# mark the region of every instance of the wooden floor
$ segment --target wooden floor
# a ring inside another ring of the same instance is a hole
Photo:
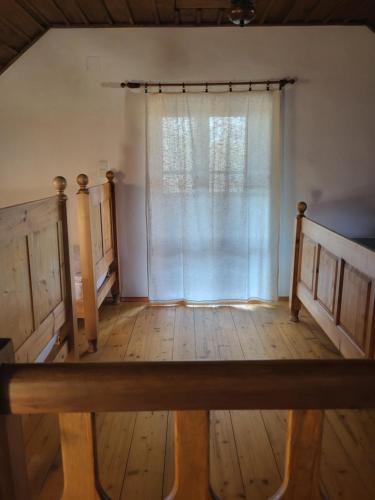
[[[231,307],[152,307],[134,303],[123,303],[118,306],[104,306],[101,311],[99,352],[85,357],[84,361],[193,360],[269,359],[282,358],[336,358],[340,356],[330,342],[307,314],[303,312],[299,325],[289,322],[286,302],[281,302],[274,305],[255,305]],[[274,494],[280,485],[283,470],[286,427],[286,411],[216,411],[211,413],[211,480],[214,491],[222,499],[265,499]],[[143,413],[99,414],[97,419],[99,464],[102,484],[112,499],[147,500],[161,500],[171,489],[173,478],[173,456],[172,415],[167,412]],[[375,498],[375,413],[364,411],[326,411],[321,474],[324,487],[330,499],[365,500]],[[45,500],[58,499],[62,489],[62,473],[58,456],[55,465],[48,474],[39,498]]]

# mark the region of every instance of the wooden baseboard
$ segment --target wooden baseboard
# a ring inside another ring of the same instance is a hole
[[[121,297],[120,300],[122,302],[136,302],[149,303],[150,301],[148,297]]]
[[[121,297],[120,300],[122,302],[132,302],[151,303],[149,297]],[[247,302],[243,301],[221,301],[222,304],[244,304],[248,303],[250,304],[259,303],[267,303],[264,301],[255,300],[251,300]],[[190,302],[183,301],[179,301],[173,302],[156,302],[155,305],[169,305],[173,304],[180,305],[188,304]],[[279,296],[278,299],[280,301],[289,301],[289,296]],[[219,302],[212,302],[213,305],[219,305]],[[195,305],[199,305],[199,302],[191,303]],[[209,303],[202,303],[202,305],[209,305]]]

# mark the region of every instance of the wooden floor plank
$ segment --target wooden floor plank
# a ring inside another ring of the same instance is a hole
[[[121,495],[121,499],[126,498],[160,498],[163,490],[163,480],[168,417],[168,412],[139,412],[137,416]],[[176,310],[175,307],[162,308],[158,307],[151,307],[140,312],[138,316],[145,317],[134,327],[135,339],[133,345],[130,340],[126,358],[131,357],[141,360],[156,361],[172,360]]]
[[[341,356],[312,318],[302,309],[299,323],[290,322],[286,302],[274,304],[256,304],[232,307],[151,307],[145,304],[123,303],[117,306],[105,305],[100,312],[100,334],[99,351],[82,359],[91,362],[115,361],[166,360],[318,358],[333,359]],[[216,411],[211,413],[211,482],[220,499],[266,499],[278,489],[283,475],[287,411]],[[146,500],[161,499],[169,493],[173,482],[173,417],[166,412],[146,412],[142,413],[115,413],[99,414],[97,420],[98,449],[100,476],[103,485],[113,499]],[[375,468],[375,411],[329,411],[327,415],[324,431],[322,461],[322,480],[331,500],[365,500],[375,498],[373,475]],[[63,481],[60,461],[57,455],[54,465],[49,472],[39,498],[43,500],[59,499]],[[82,335],[80,342],[84,351],[86,342]],[[37,470],[35,463],[29,463],[31,470]],[[33,446],[31,437],[28,446]]]

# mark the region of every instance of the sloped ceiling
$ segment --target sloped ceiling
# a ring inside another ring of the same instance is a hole
[[[13,62],[51,27],[108,27],[119,26],[126,27],[149,26],[226,26],[230,24],[227,17],[227,10],[230,5],[230,0],[0,0],[0,73],[9,67]],[[256,0],[257,15],[250,27],[237,29],[251,29],[251,26],[268,25],[367,25],[370,29],[375,29],[375,0]]]

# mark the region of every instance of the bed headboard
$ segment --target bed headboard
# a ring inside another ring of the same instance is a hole
[[[298,320],[298,313],[301,303],[306,307],[335,345],[345,357],[374,357],[375,331],[375,252],[368,248],[310,220],[304,216],[307,207],[305,203],[299,202],[296,223],[294,253],[290,296],[292,319]]]
[[[80,263],[83,291],[83,300],[77,301],[77,315],[84,318],[86,338],[94,351],[98,334],[98,309],[110,290],[116,302],[119,296],[118,261],[115,192],[114,174],[111,170],[106,173],[108,182],[94,186],[88,187],[89,180],[87,175],[81,173],[77,178],[79,189],[77,195],[78,230],[79,234]],[[107,273],[107,277],[98,289],[97,282],[102,275]]]
[[[66,180],[62,177],[56,177],[53,182],[57,195],[49,198],[0,209],[0,337],[12,338],[16,362],[54,361],[59,355],[59,351],[66,348],[66,341],[71,349],[74,345],[75,329],[74,310],[71,281],[65,188]]]

